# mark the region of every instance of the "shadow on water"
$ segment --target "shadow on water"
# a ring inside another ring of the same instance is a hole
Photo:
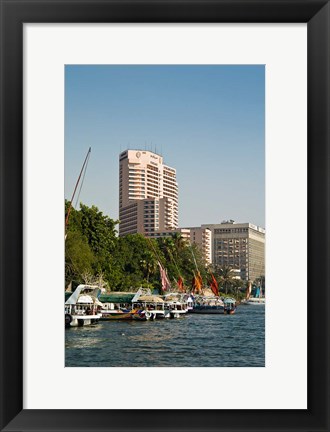
[[[263,367],[265,363],[265,307],[260,305],[239,306],[235,315],[201,315],[191,314],[179,319],[170,319],[151,321],[105,321],[93,326],[66,329],[65,334],[65,354],[67,367],[112,367],[116,366],[137,367]]]

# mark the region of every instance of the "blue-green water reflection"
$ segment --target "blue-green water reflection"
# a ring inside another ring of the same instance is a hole
[[[141,322],[137,321],[115,321],[101,322],[95,326],[67,329],[65,333],[66,349],[66,367],[111,367],[116,366],[135,367],[188,367],[263,367],[265,363],[265,306],[239,306],[235,315],[203,315],[189,314],[181,319],[171,319]]]

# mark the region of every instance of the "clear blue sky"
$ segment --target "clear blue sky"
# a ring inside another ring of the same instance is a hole
[[[164,65],[156,66],[70,65],[65,67],[65,198],[70,199],[89,145],[92,151],[79,201],[89,205],[93,204],[112,218],[118,219],[118,199],[119,153],[127,148],[155,150],[163,155],[165,163],[176,169],[179,188],[179,226],[198,226],[205,223],[219,223],[225,219],[232,219],[238,222],[250,222],[265,227],[265,70],[263,65],[250,66],[194,65]]]

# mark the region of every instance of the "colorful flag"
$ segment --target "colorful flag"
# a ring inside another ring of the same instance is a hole
[[[181,276],[179,276],[179,278],[177,282],[177,283],[179,290],[179,291],[184,292],[183,280]]]
[[[200,293],[201,289],[202,291],[203,282],[199,271],[198,270],[198,274],[193,276],[192,283],[192,292],[195,293]]]
[[[246,299],[248,300],[250,297],[252,289],[252,284],[249,280],[247,289],[246,294]]]
[[[158,264],[161,278],[162,290],[165,291],[171,288],[171,285],[168,278],[166,270],[163,267],[159,261],[158,260]]]
[[[211,276],[210,287],[212,291],[215,296],[219,296],[218,284],[216,279],[212,273],[211,272]]]
[[[199,282],[200,288],[201,290],[203,286],[203,281],[199,271],[198,270],[198,274],[197,277]]]

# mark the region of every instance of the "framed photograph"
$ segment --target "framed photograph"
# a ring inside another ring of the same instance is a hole
[[[1,0],[1,350],[0,425],[2,431],[35,430],[249,430],[292,430],[327,431],[329,427],[329,325],[328,321],[329,197],[329,2],[302,1],[168,2],[67,1],[17,2]],[[65,330],[63,324],[63,299],[65,303]]]

